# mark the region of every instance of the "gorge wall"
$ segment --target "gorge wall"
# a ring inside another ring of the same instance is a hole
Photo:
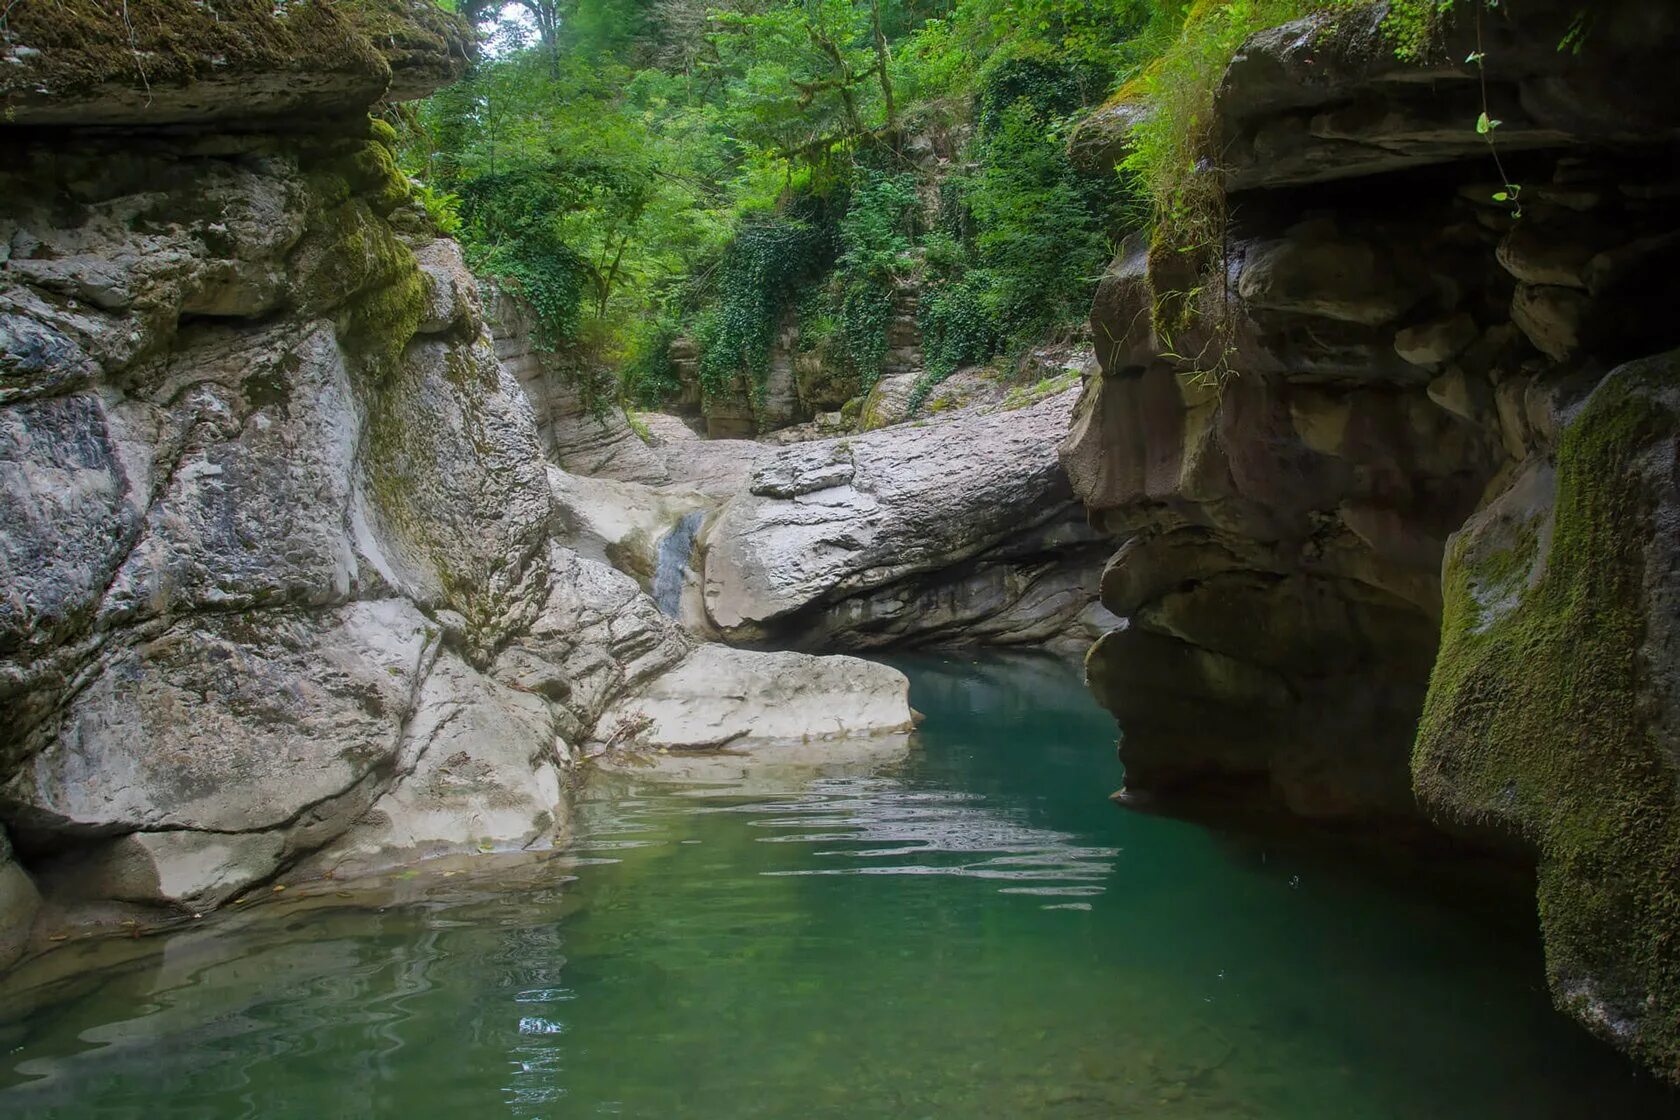
[[[1091,650],[1088,679],[1121,724],[1128,790],[1135,795],[1260,798],[1316,818],[1404,827],[1421,817],[1451,832],[1528,851],[1539,864],[1539,911],[1552,990],[1559,1005],[1669,1078],[1680,1078],[1680,846],[1680,739],[1675,732],[1676,446],[1677,244],[1680,13],[1665,4],[1595,3],[1578,49],[1565,48],[1581,4],[1511,0],[1494,10],[1464,3],[1423,59],[1401,60],[1381,27],[1386,4],[1264,31],[1243,46],[1219,86],[1212,167],[1225,188],[1226,243],[1202,251],[1203,280],[1183,254],[1128,242],[1103,278],[1092,314],[1102,373],[1089,381],[1062,458],[1093,520],[1122,541],[1103,574],[1102,603],[1129,621]],[[1115,106],[1080,142],[1113,158],[1143,106]],[[1520,188],[1518,217],[1476,119],[1492,116],[1497,155]],[[1194,306],[1173,328],[1176,293],[1195,290]]]
[[[999,385],[963,386],[977,377],[953,378],[950,406],[913,420],[901,410],[885,427],[824,439],[791,428],[778,432],[785,445],[740,438],[702,438],[682,417],[658,412],[591,411],[580,399],[562,356],[540,350],[519,299],[489,289],[498,355],[534,402],[544,449],[567,473],[562,504],[576,537],[597,541],[599,557],[634,575],[652,591],[658,549],[686,514],[701,513],[677,613],[692,631],[737,645],[815,651],[941,646],[1035,646],[1080,656],[1115,620],[1093,600],[1108,540],[1088,525],[1057,455],[1078,392],[1063,381],[1041,394],[1020,393],[1010,402]],[[883,379],[907,385],[920,375],[914,372]]]
[[[565,838],[568,774],[580,756],[608,745],[699,747],[744,739],[905,730],[911,722],[903,676],[854,659],[751,653],[700,644],[659,611],[631,578],[574,550],[563,473],[550,470],[530,403],[495,356],[475,285],[453,243],[437,236],[392,159],[393,132],[369,108],[429,91],[460,73],[468,47],[463,28],[427,0],[233,3],[11,6],[1,41],[0,224],[0,705],[0,964],[89,924],[122,929],[204,911],[280,874],[350,873],[437,851],[542,848]],[[773,696],[773,719],[742,699]]]

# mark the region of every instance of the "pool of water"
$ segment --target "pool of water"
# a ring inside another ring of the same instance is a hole
[[[176,1118],[897,1117],[1353,1118],[1627,1118],[1676,1115],[1680,1104],[1549,1009],[1528,921],[1441,891],[1425,873],[1387,873],[1307,847],[1232,841],[1193,825],[1119,810],[1104,797],[1119,781],[1111,723],[1058,662],[924,659],[904,663],[926,721],[916,743],[784,760],[754,773],[732,758],[693,761],[674,771],[600,775],[586,797],[576,853],[529,868],[495,891],[442,879],[383,909],[318,906],[222,918],[143,946],[133,958],[41,987],[0,986],[0,1116]]]

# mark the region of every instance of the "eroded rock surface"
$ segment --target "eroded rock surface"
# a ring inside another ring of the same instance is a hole
[[[1019,411],[968,414],[925,426],[901,425],[863,435],[792,445],[761,461],[744,491],[730,500],[703,532],[703,597],[707,618],[730,641],[783,643],[798,648],[861,648],[946,641],[1039,642],[1080,635],[1098,557],[1105,548],[1084,522],[1054,448],[1067,424],[1076,394],[1069,392]]]
[[[548,463],[532,403],[497,357],[476,286],[454,244],[437,236],[391,159],[392,130],[366,115],[377,98],[421,95],[461,69],[462,30],[434,5],[401,3],[181,6],[182,35],[161,40],[150,95],[136,84],[133,49],[92,6],[11,11],[1,88],[12,127],[0,143],[0,582],[0,824],[0,964],[22,951],[37,913],[38,883],[56,925],[96,916],[202,912],[280,876],[362,870],[440,852],[543,847],[566,838],[568,769],[604,744],[596,725],[630,691],[684,707],[733,680],[729,735],[809,737],[903,729],[911,718],[899,673],[817,660],[782,678],[759,655],[699,645],[607,560],[638,556],[649,529]],[[774,680],[784,708],[760,728],[751,690]],[[307,134],[279,127],[301,110],[313,123]],[[614,720],[615,744],[647,743]],[[661,735],[685,743],[679,724],[660,716]]]
[[[1476,514],[1450,543],[1445,570],[1445,622],[1413,762],[1423,806],[1449,827],[1479,833],[1494,829],[1529,846],[1539,858],[1539,906],[1549,981],[1560,1006],[1672,1078],[1680,1075],[1680,964],[1671,948],[1680,919],[1680,535],[1680,475],[1674,450],[1680,441],[1680,351],[1619,368],[1564,413],[1554,457],[1534,457],[1502,495]]]
[[[1513,843],[1539,856],[1541,918],[1556,1001],[1672,1079],[1680,1078],[1673,928],[1676,731],[1668,718],[1673,459],[1672,356],[1609,370],[1680,344],[1674,190],[1676,11],[1628,2],[1594,7],[1595,50],[1556,50],[1579,6],[1533,0],[1482,12],[1488,102],[1505,166],[1521,181],[1519,217],[1472,127],[1482,104],[1473,20],[1461,19],[1423,59],[1400,60],[1378,34],[1381,6],[1298,22],[1251,38],[1223,78],[1217,108],[1229,222],[1222,248],[1195,256],[1128,241],[1101,282],[1091,317],[1103,375],[1090,380],[1062,455],[1076,491],[1118,546],[1102,577],[1102,602],[1128,623],[1096,644],[1087,662],[1092,688],[1119,719],[1128,791],[1161,798],[1232,794],[1347,823],[1415,830],[1422,816],[1482,842]]]

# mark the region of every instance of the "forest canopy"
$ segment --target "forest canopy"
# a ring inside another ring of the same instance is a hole
[[[565,351],[597,407],[623,399],[654,405],[675,391],[668,346],[679,335],[693,340],[708,393],[738,379],[760,387],[780,325],[794,316],[801,350],[816,351],[861,394],[880,376],[898,287],[913,283],[929,384],[960,366],[1075,333],[1116,236],[1152,220],[1183,223],[1194,212],[1195,144],[1222,63],[1252,29],[1355,0],[500,0],[458,0],[461,12],[479,26],[486,48],[466,79],[403,116],[403,162],[437,224],[463,241],[474,269],[519,292],[537,312],[540,344]],[[1079,118],[1114,97],[1147,97],[1156,108],[1122,167],[1075,167],[1068,155],[1068,136]]]

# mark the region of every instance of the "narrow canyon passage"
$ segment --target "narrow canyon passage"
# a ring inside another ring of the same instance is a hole
[[[1532,930],[1504,905],[1476,903],[1402,870],[1381,875],[1326,848],[1223,838],[1190,824],[1116,810],[1101,795],[1122,777],[1110,751],[1112,724],[1064,663],[1043,657],[901,659],[925,722],[916,739],[681,758],[591,779],[572,852],[487,886],[399,871],[385,909],[352,908],[321,883],[176,936],[63,951],[130,955],[127,960],[33,987],[58,954],[11,975],[0,989],[0,1114],[19,1120],[79,1117],[819,1117],[1493,1118],[1657,1117],[1680,1105],[1549,1007]]]

